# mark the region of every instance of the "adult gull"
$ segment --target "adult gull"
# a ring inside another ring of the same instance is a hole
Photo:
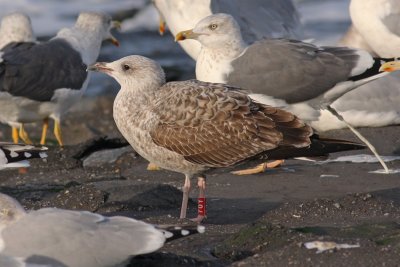
[[[19,144],[15,144],[4,142],[0,142],[0,170],[8,168],[28,167],[29,165],[28,159],[39,158],[46,158],[47,156],[46,152],[47,148],[45,147],[37,147],[30,145]]]
[[[350,6],[350,13],[353,24],[340,42],[340,45],[364,49],[374,55],[382,57],[399,57],[400,31],[400,2],[388,0],[352,0]],[[377,80],[362,86],[338,99],[331,105],[352,125],[358,127],[379,127],[394,124],[400,124],[400,74],[395,73],[388,76],[384,79]],[[322,111],[319,120],[313,123],[313,126],[320,130],[327,130],[345,127],[343,123],[327,111]]]
[[[60,123],[61,118],[68,110],[74,104],[79,100],[87,86],[90,76],[86,71],[86,66],[95,62],[99,54],[103,39],[109,39],[118,46],[116,39],[111,35],[110,30],[118,26],[107,14],[91,12],[84,12],[79,15],[74,27],[61,29],[55,37],[46,42],[40,43],[15,43],[4,51],[0,65],[0,106],[6,106],[0,116],[0,120],[12,123],[28,123],[40,121],[44,121],[41,144],[45,143],[46,134],[48,126],[48,118],[52,118],[54,122],[54,133],[59,145],[63,146]]]
[[[100,71],[116,79],[121,88],[114,102],[113,116],[119,130],[132,146],[141,156],[163,168],[185,174],[185,182],[183,188],[183,197],[180,217],[185,219],[192,176],[198,177],[199,195],[199,207],[196,221],[201,221],[205,215],[205,183],[204,172],[213,168],[228,167],[259,156],[271,159],[306,156],[318,156],[337,151],[364,148],[357,144],[339,140],[324,140],[313,134],[313,129],[291,113],[284,110],[253,101],[246,92],[238,88],[222,84],[202,82],[197,80],[165,83],[165,75],[159,64],[147,58],[133,55],[108,63],[100,62],[90,66],[89,70]]]
[[[197,233],[204,232],[204,226],[190,227],[160,227],[130,218],[121,216],[106,217],[101,215],[85,211],[76,211],[51,208],[45,208],[26,212],[18,202],[9,196],[0,193],[0,254],[21,258],[26,262],[49,264],[45,266],[61,266],[53,262],[58,262],[62,266],[87,267],[125,266],[132,256],[152,252],[162,247],[164,243],[175,239]]]
[[[232,15],[237,21],[243,33],[243,37],[246,42],[251,43],[265,37],[276,37],[301,38],[302,34],[301,25],[297,11],[291,0],[207,0],[154,0],[153,2],[160,14],[161,18],[165,20],[172,34],[175,35],[179,32],[186,29],[185,27],[194,27],[198,21],[207,16],[217,13],[227,13]],[[202,46],[193,40],[180,44],[185,51],[194,59],[196,59]],[[159,24],[163,27],[163,23]]]
[[[398,68],[398,63],[390,59],[374,58],[366,51],[341,47],[318,47],[312,44],[299,41],[283,39],[265,39],[258,41],[251,45],[247,45],[243,40],[239,26],[233,17],[228,14],[215,14],[202,19],[193,29],[180,32],[176,36],[176,40],[181,41],[188,39],[198,40],[203,46],[196,62],[196,78],[203,81],[212,82],[219,82],[252,90],[252,98],[265,104],[285,107],[306,121],[312,121],[317,120],[320,114],[319,110],[328,107],[338,98],[361,85],[387,75],[391,71]],[[265,165],[261,165],[253,171],[256,173],[265,169]],[[248,174],[247,170],[241,174]]]
[[[16,43],[32,43],[36,42],[32,27],[30,18],[26,14],[18,12],[14,12],[6,15],[1,19],[0,26],[0,62],[3,62],[2,55],[9,45],[13,45]],[[20,123],[15,123],[9,123],[12,128],[12,138],[14,143],[18,143],[20,137],[26,143],[31,143],[27,133],[24,129],[24,125]],[[0,113],[4,113],[9,106],[7,105],[0,105]]]

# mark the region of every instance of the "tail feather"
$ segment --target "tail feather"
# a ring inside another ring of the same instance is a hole
[[[166,238],[166,243],[178,239],[191,235],[205,232],[205,227],[201,225],[196,225],[198,226],[156,226],[156,228],[163,232],[163,233]]]
[[[276,149],[270,151],[266,154],[269,159],[284,159],[298,157],[317,157],[326,156],[331,153],[339,152],[344,151],[365,149],[367,147],[365,145],[355,142],[337,139],[322,138],[317,135],[310,136],[311,142],[310,146],[302,148],[284,147],[280,147]]]
[[[9,164],[18,162],[34,158],[43,158],[47,157],[47,153],[43,151],[47,150],[47,148],[43,146],[38,146],[38,147],[30,145],[17,144],[7,143],[0,143],[1,156],[6,159],[5,163]]]

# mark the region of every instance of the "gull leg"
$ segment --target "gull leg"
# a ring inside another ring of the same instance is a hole
[[[19,137],[18,128],[13,126],[12,129],[12,137],[14,144],[18,144],[19,140]]]
[[[266,169],[271,168],[275,168],[281,166],[284,162],[284,160],[278,160],[271,162],[267,163],[267,162],[257,165],[256,167],[242,170],[230,172],[233,174],[238,175],[245,175],[256,174],[265,172]]]
[[[182,189],[183,193],[182,205],[181,208],[180,219],[182,219],[186,218],[186,215],[188,203],[190,189],[191,185],[190,176],[186,175],[185,176],[185,181],[184,185]]]
[[[49,123],[49,119],[47,118],[46,117],[43,121],[42,135],[41,138],[40,143],[41,145],[45,145],[47,133]]]
[[[59,120],[55,120],[54,123],[54,134],[57,140],[59,145],[61,146],[59,147],[63,147],[64,146],[61,133],[60,121]]]
[[[150,162],[147,167],[147,170],[152,171],[157,171],[162,169],[154,163]]]
[[[25,144],[33,144],[24,128],[24,124],[21,123],[19,131],[19,135],[21,139],[22,139]]]
[[[203,222],[201,221],[206,218],[206,198],[205,194],[206,184],[206,178],[204,177],[198,177],[199,196],[198,197],[198,216],[195,218],[190,220],[199,223]]]

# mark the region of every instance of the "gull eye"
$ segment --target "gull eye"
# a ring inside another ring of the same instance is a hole
[[[213,30],[217,29],[218,25],[216,24],[210,24],[209,27],[212,31]]]
[[[130,67],[128,64],[124,64],[123,66],[123,70],[127,71],[128,69],[129,71]]]

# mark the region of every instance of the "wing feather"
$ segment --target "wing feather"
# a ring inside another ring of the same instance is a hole
[[[229,166],[265,151],[271,150],[282,145],[298,147],[308,146],[310,142],[309,137],[312,133],[312,129],[292,114],[286,111],[254,102],[242,91],[225,85],[208,83],[193,80],[184,82],[168,83],[159,90],[166,96],[157,98],[162,100],[157,103],[152,111],[158,115],[160,121],[156,128],[149,133],[156,144],[182,155],[189,161],[195,163],[213,167]]]

